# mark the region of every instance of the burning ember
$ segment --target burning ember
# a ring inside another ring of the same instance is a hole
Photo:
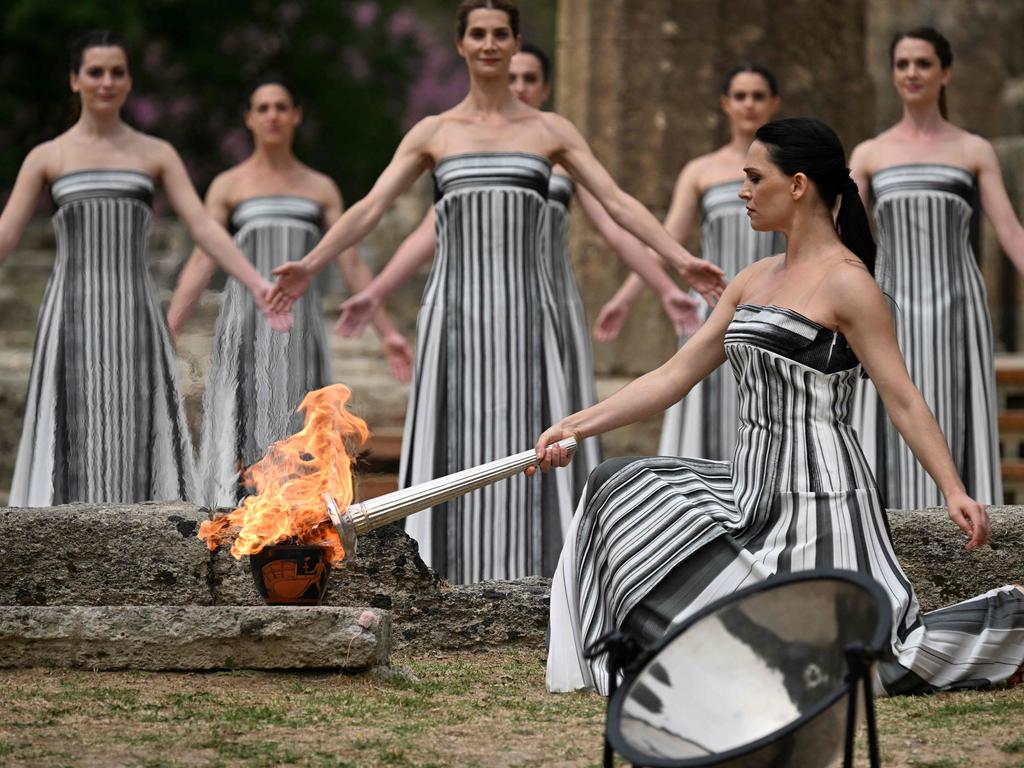
[[[351,459],[367,441],[369,433],[366,423],[345,408],[352,392],[342,384],[335,384],[307,394],[297,410],[305,412],[305,423],[302,431],[271,445],[265,457],[243,472],[243,482],[258,492],[245,498],[240,509],[201,524],[198,535],[212,550],[233,539],[230,552],[236,559],[261,552],[265,547],[287,541],[324,547],[326,564],[341,563],[346,554],[337,530],[325,515],[324,494],[329,494],[344,510],[353,500]]]

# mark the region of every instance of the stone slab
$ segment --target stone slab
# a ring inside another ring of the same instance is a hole
[[[261,606],[245,559],[236,562],[226,551],[211,553],[194,537],[199,524],[209,513],[188,504],[150,504],[129,506],[73,505],[44,509],[0,509],[0,552],[5,564],[0,573],[0,605],[110,605]],[[416,543],[395,525],[361,536],[357,558],[332,572],[325,601],[328,606],[365,605],[393,613],[395,648],[452,650],[517,643],[543,645],[547,623],[549,580],[539,578],[452,587],[423,563]],[[892,511],[889,517],[895,549],[926,611],[1024,579],[1024,507],[991,507],[992,548],[970,553],[963,550],[964,537],[948,520],[944,510]]]
[[[0,573],[0,605],[208,605],[214,602],[210,581],[210,556],[205,546],[195,538],[200,522],[207,519],[207,513],[194,505],[178,502],[150,502],[134,505],[69,504],[56,507],[0,509],[0,560],[5,565]]]
[[[43,606],[6,607],[0,607],[0,667],[53,667],[103,670],[126,669],[150,670],[277,669],[314,668],[362,669],[388,663],[391,641],[391,618],[388,612],[375,609],[326,607],[232,606]]]
[[[944,508],[924,510],[895,510],[888,512],[893,543],[901,565],[912,583],[923,610],[927,611],[968,599],[1005,584],[1024,584],[1024,506],[990,506],[988,510],[991,523],[990,547],[968,553],[964,548],[966,536],[951,523]]]

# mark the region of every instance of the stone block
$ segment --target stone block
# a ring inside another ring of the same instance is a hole
[[[215,606],[262,607],[251,576],[247,557],[238,562],[223,550],[212,553],[194,536],[207,511],[187,504],[148,504],[120,506],[76,504],[58,508],[0,510],[0,553],[7,564],[0,576],[0,606]],[[395,524],[360,537],[358,556],[332,571],[325,600],[325,606],[366,605],[393,614],[395,646],[415,650],[453,650],[518,643],[542,646],[547,624],[550,580],[541,578],[452,586],[427,567],[419,556],[417,544]],[[1019,507],[990,507],[993,528],[992,547],[970,553],[963,550],[964,539],[942,510],[890,512],[890,522],[896,551],[926,611],[971,597],[995,587],[1024,580],[1024,510]]]
[[[901,564],[914,587],[923,610],[931,610],[970,598],[1009,583],[1024,584],[1024,511],[1021,507],[993,506],[988,508],[991,524],[990,546],[973,552],[963,549],[967,538],[950,521],[944,508],[921,510],[893,510],[888,514],[894,547]]]
[[[5,565],[0,575],[0,605],[207,605],[214,602],[209,581],[209,552],[195,536],[200,522],[207,518],[206,513],[193,505],[175,502],[152,502],[135,505],[74,504],[45,508],[0,508],[0,557]]]
[[[54,667],[102,670],[125,669],[153,670],[272,669],[318,668],[361,669],[387,663],[390,654],[391,624],[389,612],[359,608],[258,606],[70,606],[0,607],[0,667]]]

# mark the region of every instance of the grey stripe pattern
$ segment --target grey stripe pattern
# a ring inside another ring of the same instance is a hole
[[[671,407],[665,414],[658,451],[662,455],[697,457],[716,460],[727,460],[731,456],[735,446],[738,424],[736,383],[724,366],[716,371],[694,388],[684,400]],[[701,257],[721,267],[730,280],[754,261],[785,250],[785,238],[782,234],[756,232],[751,227],[745,209],[746,203],[738,197],[742,181],[718,183],[707,188],[701,198],[702,222]],[[703,317],[709,313],[705,304],[701,309]]]
[[[403,440],[400,480],[403,487],[530,448],[541,430],[567,413],[565,381],[557,338],[558,310],[541,262],[541,238],[546,236],[545,208],[550,167],[545,158],[523,153],[485,153],[453,156],[437,163],[434,180],[441,196],[436,205],[437,251],[418,317],[416,362]],[[454,583],[552,573],[573,508],[568,475],[527,478],[521,475],[411,517],[406,528],[419,542],[422,557]]]
[[[568,249],[569,206],[574,194],[574,182],[563,174],[553,174],[550,180],[547,211],[548,236],[545,240],[544,264],[552,284],[552,291],[559,313],[558,337],[560,353],[568,387],[567,398],[569,413],[575,413],[596,403],[593,359],[589,329],[584,304],[577,285]],[[590,473],[601,461],[600,440],[595,436],[582,442],[571,465],[573,504],[578,502]]]
[[[649,642],[709,602],[774,575],[820,568],[857,570],[871,575],[890,595],[894,617],[892,644],[898,664],[890,664],[881,675],[889,693],[1005,680],[1024,660],[1024,595],[1009,585],[954,607],[921,615],[916,597],[892,550],[883,505],[849,419],[860,367],[842,335],[785,308],[741,305],[726,333],[726,354],[738,383],[740,426],[732,463],[663,457],[605,463],[597,470],[574,519],[552,588],[552,625],[547,684],[554,690],[604,686],[604,660],[584,661],[580,651],[612,627],[624,628]]]
[[[10,497],[11,506],[44,506],[77,501],[127,503],[148,500],[194,499],[195,487],[192,447],[177,380],[177,363],[145,261],[146,243],[152,216],[149,204],[155,186],[152,179],[139,171],[81,171],[58,178],[50,189],[58,209],[53,218],[57,247],[55,265],[46,288],[39,315],[25,417]]]
[[[983,279],[969,241],[975,180],[967,170],[949,165],[917,164],[890,167],[876,173],[872,179],[879,249],[876,273],[880,286],[892,298],[896,335],[911,377],[938,420],[969,494],[983,504],[1002,504],[992,329]],[[919,508],[944,504],[939,488],[920,466],[884,412],[878,395],[870,381],[865,380],[858,395],[855,422],[887,505],[892,508]]]
[[[331,379],[324,322],[319,303],[319,292],[315,281],[293,307],[294,326],[287,334],[273,331],[260,314],[250,293],[236,280],[229,277],[215,329],[209,376],[204,396],[204,418],[200,442],[199,465],[203,503],[211,507],[235,506],[245,491],[239,484],[240,471],[263,457],[269,444],[301,429],[304,417],[294,411],[307,392],[327,385]],[[278,265],[304,257],[320,239],[323,211],[317,202],[296,196],[281,195],[252,198],[239,203],[229,216],[237,245],[265,278]]]

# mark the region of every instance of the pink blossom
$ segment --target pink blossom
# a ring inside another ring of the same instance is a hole
[[[375,23],[379,15],[380,9],[377,3],[370,0],[356,3],[351,12],[353,20],[356,26],[361,29],[367,29]]]
[[[126,106],[126,110],[131,120],[144,130],[150,130],[162,119],[164,112],[162,105],[154,98],[142,95],[138,95],[129,100]]]

